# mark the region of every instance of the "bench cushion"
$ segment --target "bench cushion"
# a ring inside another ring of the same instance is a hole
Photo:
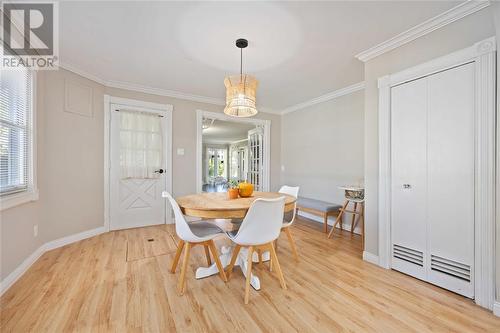
[[[297,205],[300,210],[300,207],[312,209],[323,212],[331,212],[338,211],[342,206],[337,204],[323,201],[309,198],[301,197],[299,197],[297,201]]]

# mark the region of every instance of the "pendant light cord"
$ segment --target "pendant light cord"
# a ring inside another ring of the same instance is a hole
[[[243,48],[240,48],[240,76],[242,76],[242,54]]]

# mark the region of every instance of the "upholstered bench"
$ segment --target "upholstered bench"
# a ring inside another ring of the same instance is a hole
[[[339,209],[343,207],[338,204],[323,201],[309,198],[299,197],[297,201],[297,211],[301,211],[316,215],[322,216],[324,220],[324,232],[327,233],[328,231],[328,217],[334,215],[338,215]]]

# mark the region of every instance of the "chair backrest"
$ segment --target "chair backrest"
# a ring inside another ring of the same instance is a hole
[[[299,188],[300,187],[293,187],[285,185],[280,188],[279,193],[282,193],[290,195],[296,197],[294,198],[298,198]],[[294,208],[292,212],[289,212],[285,213],[284,220],[285,218],[285,223],[288,225],[292,224],[295,219],[297,202],[295,202]]]
[[[285,197],[281,197],[274,199],[257,199],[253,202],[240,226],[238,233],[233,239],[235,243],[243,245],[259,245],[271,242],[278,238],[282,227],[285,201]]]
[[[200,238],[193,234],[185,218],[178,204],[169,192],[164,192],[171,205],[174,212],[175,220],[176,232],[178,237],[183,240],[187,242],[197,242],[202,240]]]

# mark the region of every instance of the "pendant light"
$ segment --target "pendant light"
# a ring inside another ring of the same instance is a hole
[[[226,89],[226,105],[224,109],[224,113],[231,116],[240,117],[250,117],[256,115],[258,112],[256,108],[256,93],[258,82],[255,77],[247,74],[243,74],[242,69],[242,50],[248,46],[248,42],[245,38],[236,40],[236,45],[240,50],[240,75],[227,76],[224,80],[224,82]]]

